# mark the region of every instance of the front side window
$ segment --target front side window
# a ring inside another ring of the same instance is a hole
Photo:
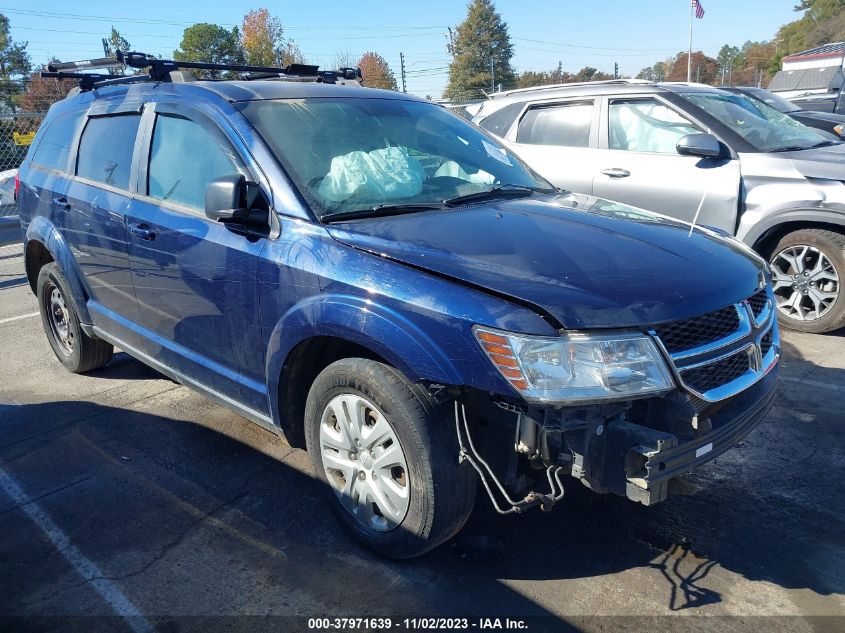
[[[640,152],[669,153],[676,153],[676,144],[685,135],[700,132],[691,122],[673,110],[655,99],[633,99],[629,100],[612,100],[609,105],[608,145],[610,149]]]
[[[203,209],[205,189],[208,182],[218,177],[241,173],[234,150],[220,142],[206,129],[196,122],[179,116],[159,115],[156,120],[151,146],[148,175],[148,196],[196,209]]]
[[[821,131],[806,126],[787,115],[760,101],[740,94],[712,93],[690,93],[681,95],[687,100],[702,109],[741,137],[758,151],[763,152],[810,149],[812,147],[839,143],[832,140]]]
[[[74,140],[81,113],[68,113],[57,117],[49,124],[42,139],[39,143],[33,156],[32,162],[42,167],[62,171],[66,171],[71,146]]]
[[[90,118],[81,137],[77,163],[77,175],[89,179],[123,189],[128,189],[134,146],[141,116],[137,114],[128,114]]]
[[[517,135],[517,143],[579,147],[588,147],[594,108],[593,102],[582,103],[562,104],[549,106],[535,107],[528,110],[519,123]]]

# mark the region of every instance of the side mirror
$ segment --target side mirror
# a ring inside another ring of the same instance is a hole
[[[209,219],[220,222],[234,221],[246,212],[243,206],[245,198],[246,178],[241,173],[228,176],[218,177],[208,182],[205,188],[205,214]]]
[[[676,151],[682,155],[697,156],[707,158],[719,158],[723,153],[721,144],[717,138],[710,134],[704,133],[695,133],[686,135],[679,140],[676,145]]]

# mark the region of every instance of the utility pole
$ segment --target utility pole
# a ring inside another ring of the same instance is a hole
[[[402,92],[405,93],[407,92],[406,87],[406,74],[405,69],[404,54],[400,51],[400,66],[401,76]]]
[[[689,35],[688,60],[687,69],[687,83],[691,82],[692,71],[692,64],[691,60],[692,56],[692,45],[693,23],[693,19],[694,3],[690,0],[690,12]]]
[[[491,78],[491,92],[495,92],[495,73],[494,60],[491,52],[490,64]]]

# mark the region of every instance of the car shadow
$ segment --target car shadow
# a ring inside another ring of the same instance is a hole
[[[554,512],[499,517],[481,492],[463,537],[484,536],[503,545],[499,556],[467,555],[466,538],[454,540],[419,559],[404,562],[386,561],[355,544],[331,516],[304,452],[292,449],[275,436],[188,392],[185,397],[202,408],[199,415],[184,415],[177,404],[164,415],[81,402],[53,402],[31,405],[0,405],[0,429],[32,436],[0,450],[0,460],[32,496],[43,496],[42,505],[112,579],[149,577],[155,583],[179,582],[202,613],[204,574],[219,573],[234,593],[255,591],[254,576],[261,575],[261,604],[291,614],[405,615],[447,615],[537,618],[532,630],[563,630],[571,621],[558,615],[573,605],[562,596],[532,593],[537,581],[581,581],[589,578],[609,592],[614,573],[660,574],[629,591],[651,595],[667,611],[693,610],[725,600],[736,575],[790,589],[809,589],[821,595],[845,593],[845,549],[841,544],[845,484],[839,475],[845,448],[842,431],[844,401],[831,415],[828,395],[818,388],[783,383],[773,411],[745,441],[692,476],[700,490],[695,496],[673,497],[650,509],[614,496],[596,496],[572,479]],[[10,610],[27,604],[31,595],[58,581],[36,563],[0,574],[0,590]],[[15,534],[4,543],[1,561],[38,560],[28,549],[31,535]],[[122,359],[99,371],[105,377],[151,377],[138,362]],[[787,342],[785,346],[789,376],[799,376],[815,367]],[[176,569],[194,567],[199,556],[203,571],[194,577]],[[8,512],[8,500],[0,496],[0,521]],[[210,613],[239,607],[212,603]],[[201,555],[189,546],[195,538],[204,543]],[[78,422],[58,424],[63,411]]]

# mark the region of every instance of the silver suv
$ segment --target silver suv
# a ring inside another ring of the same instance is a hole
[[[472,121],[505,141],[524,161],[558,187],[623,202],[730,233],[770,261],[781,322],[792,329],[810,332],[827,332],[845,325],[845,299],[840,291],[845,272],[845,143],[805,126],[761,102],[707,86],[677,83],[659,84],[632,79],[524,89],[495,94],[479,108]]]

